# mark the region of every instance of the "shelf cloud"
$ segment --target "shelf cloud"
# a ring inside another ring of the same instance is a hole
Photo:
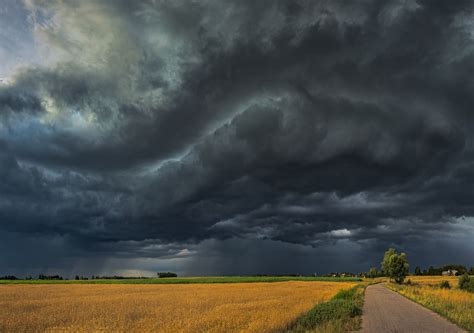
[[[174,270],[182,274],[243,274],[325,273],[330,270],[362,271],[378,264],[383,250],[392,245],[408,253],[411,262],[421,265],[440,264],[447,260],[472,265],[473,244],[474,120],[474,45],[473,6],[471,1],[285,1],[218,1],[26,0],[21,7],[9,0],[3,8],[10,11],[17,36],[0,34],[0,54],[14,64],[20,51],[11,51],[11,36],[33,57],[12,69],[0,84],[0,247],[0,272],[19,274],[40,272],[85,273]]]

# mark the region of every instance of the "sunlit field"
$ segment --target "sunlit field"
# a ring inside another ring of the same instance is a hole
[[[265,282],[305,281],[318,281],[339,282],[344,281],[348,282],[361,281],[361,278],[347,277],[322,277],[300,276],[214,276],[210,277],[193,277],[171,278],[162,278],[108,279],[71,280],[0,280],[0,284],[193,284],[197,283],[201,284],[224,283],[242,283]]]
[[[417,284],[426,286],[427,285],[433,286],[437,286],[443,281],[448,281],[452,287],[457,287],[459,277],[455,276],[410,276],[405,279],[408,280],[408,279]]]
[[[112,331],[141,332],[148,331],[171,332],[270,332],[284,329],[316,304],[328,300],[340,290],[354,287],[356,282],[313,282],[292,281],[288,282],[221,284],[130,285],[117,284],[95,285],[90,284],[66,285],[0,285],[0,332],[64,331],[71,332]]]
[[[403,295],[429,308],[443,316],[454,323],[464,328],[470,332],[474,332],[474,294],[463,290],[458,289],[458,277],[438,276],[410,276],[409,279],[415,284],[411,285],[401,285],[389,284],[388,286]],[[440,283],[445,280],[450,283],[451,289],[443,289],[439,287]]]

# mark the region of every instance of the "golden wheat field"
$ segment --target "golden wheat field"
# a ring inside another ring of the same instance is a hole
[[[463,290],[458,289],[458,277],[438,276],[409,276],[414,285],[398,285],[390,284],[389,286],[401,294],[440,314],[458,325],[466,329],[470,332],[474,332],[474,294]],[[447,280],[451,284],[451,289],[443,289],[438,286],[443,280]]]
[[[142,332],[146,331],[167,332],[264,332],[282,329],[316,304],[328,300],[340,290],[352,287],[357,283],[347,282],[299,282],[293,281],[270,283],[217,284],[157,285],[8,285],[0,286],[0,332],[33,332],[37,331],[60,332],[108,331],[121,332]]]
[[[448,281],[452,287],[457,287],[459,277],[455,276],[410,276],[406,278],[409,279],[413,282],[417,284],[424,285],[428,285],[435,286],[439,285],[442,281]]]

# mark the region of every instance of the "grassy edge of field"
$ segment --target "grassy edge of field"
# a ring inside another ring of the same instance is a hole
[[[447,320],[452,323],[465,330],[469,332],[473,332],[472,327],[468,327],[461,322],[457,321],[449,316],[449,314],[443,311],[442,308],[434,306],[431,304],[425,303],[418,299],[411,297],[400,292],[402,287],[409,288],[416,288],[416,286],[410,286],[402,285],[400,286],[393,283],[386,283],[385,286],[391,290],[396,292],[400,295],[426,308],[431,310]],[[434,286],[429,286],[432,287]]]
[[[319,333],[339,333],[358,330],[361,326],[361,318],[364,301],[364,295],[366,287],[372,283],[368,282],[363,282],[350,289],[344,289],[338,292],[329,302],[319,303],[307,313],[299,318],[285,330],[282,332],[291,333],[304,333],[308,332]]]
[[[82,280],[0,280],[0,285],[19,284],[206,284],[229,283],[242,283],[271,282],[303,281],[340,282],[360,282],[361,278],[310,277],[288,276],[266,277],[258,276],[224,277],[200,277],[178,278],[158,278],[136,279],[104,279]]]

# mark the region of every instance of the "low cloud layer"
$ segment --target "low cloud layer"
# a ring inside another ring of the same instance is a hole
[[[361,271],[377,264],[388,245],[407,251],[413,264],[427,265],[454,262],[473,265],[474,210],[472,189],[474,180],[473,120],[474,58],[473,6],[470,1],[221,1],[63,1],[26,0],[21,9],[5,6],[19,15],[29,14],[24,22],[44,60],[15,69],[0,86],[0,246],[0,272],[22,274],[33,272],[147,273],[159,270],[174,270],[184,274],[324,273],[333,270]],[[0,34],[0,54],[17,55],[10,52]]]

